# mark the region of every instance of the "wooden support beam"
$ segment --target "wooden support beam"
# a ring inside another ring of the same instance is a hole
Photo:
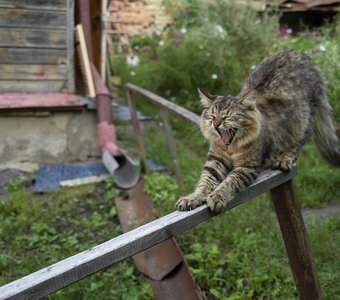
[[[298,201],[293,187],[292,180],[290,180],[272,189],[271,194],[283,238],[299,296],[299,300],[317,300],[322,299],[321,289],[317,274],[315,269],[307,234],[305,226]]]
[[[211,212],[207,206],[203,205],[191,211],[183,212],[177,211],[128,232],[101,244],[47,267],[1,287],[0,288],[0,299],[39,299],[71,284],[85,277],[147,249],[187,230],[217,215]],[[257,196],[293,178],[297,174],[294,168],[291,172],[284,172],[267,170],[261,173],[259,177],[248,189],[231,200],[225,210],[229,210],[234,207],[248,201]]]
[[[130,109],[132,125],[133,125],[135,136],[139,149],[144,171],[146,174],[148,171],[148,167],[147,156],[142,136],[140,123],[137,116],[137,110],[136,103],[133,91],[127,88],[126,92],[126,96],[128,104]]]
[[[179,163],[177,156],[177,149],[175,140],[172,133],[172,128],[169,120],[168,113],[163,107],[160,111],[161,116],[165,131],[168,147],[173,164],[174,168],[174,171],[179,189],[181,195],[184,195],[185,191]]]

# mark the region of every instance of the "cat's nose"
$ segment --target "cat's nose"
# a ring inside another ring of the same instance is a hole
[[[216,120],[213,124],[214,127],[217,131],[219,127],[219,126],[223,123],[218,121],[217,123]]]
[[[220,124],[214,124],[214,127],[216,131],[220,134],[220,129],[219,128]]]

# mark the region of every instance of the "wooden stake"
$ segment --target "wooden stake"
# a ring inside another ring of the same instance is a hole
[[[287,252],[290,264],[299,295],[299,300],[317,300],[322,298],[321,288],[312,257],[310,246],[305,226],[298,201],[292,184],[292,180],[290,180],[272,189],[271,194],[276,213]]]

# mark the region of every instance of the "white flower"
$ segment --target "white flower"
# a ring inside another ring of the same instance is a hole
[[[206,53],[206,57],[210,57],[212,55],[209,53],[210,52]]]
[[[128,65],[128,66],[135,67],[139,65],[140,61],[139,57],[137,55],[131,54],[133,55],[128,55],[126,59],[126,61]]]
[[[215,80],[218,78],[218,75],[216,74],[212,74],[211,77],[214,81]]]
[[[223,33],[224,30],[222,26],[217,24],[216,27],[216,28],[219,33]]]
[[[135,76],[137,74],[133,71],[131,71],[130,74],[131,76]]]
[[[204,49],[204,46],[203,45],[199,45],[199,49],[202,50]]]
[[[256,67],[256,65],[252,65],[251,68],[251,70],[254,70]]]
[[[135,50],[139,50],[140,49],[139,45],[135,45],[134,49],[135,47]]]
[[[162,40],[159,41],[159,46],[163,46],[164,45],[164,41]]]
[[[181,28],[180,32],[184,34],[187,33],[187,29],[183,27],[184,28]]]
[[[323,44],[322,43],[319,47],[320,50],[322,51],[326,51],[326,46]]]

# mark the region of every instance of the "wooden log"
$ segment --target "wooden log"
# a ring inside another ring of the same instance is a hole
[[[0,8],[32,9],[47,10],[55,10],[66,11],[66,5],[68,0],[0,0]]]
[[[272,198],[284,241],[294,278],[297,288],[300,300],[315,300],[322,299],[321,289],[317,274],[315,269],[307,234],[305,226],[298,201],[292,185],[292,179],[271,190]]]
[[[0,299],[37,299],[52,293],[70,284],[98,271],[147,249],[161,242],[179,234],[215,216],[205,204],[191,211],[184,212],[176,211],[168,215],[137,228],[108,241],[47,267],[1,287],[0,288]],[[228,210],[257,196],[293,178],[296,174],[296,169],[290,172],[284,172],[267,170],[261,173],[259,177],[248,189],[231,200],[225,210]]]
[[[32,29],[4,28],[0,28],[0,47],[6,47],[13,48],[17,47],[52,48],[66,49],[66,30],[54,30]]]
[[[39,65],[35,64],[31,65],[23,64],[0,64],[0,80],[22,80],[26,81],[33,80],[67,80],[67,68],[62,65]],[[3,87],[0,88],[2,90]]]
[[[30,10],[18,9],[14,8],[12,9],[2,8],[0,11],[0,27],[11,28],[15,27],[24,28],[34,28],[65,29],[67,24],[67,17],[66,12],[60,11],[34,10]]]
[[[67,64],[67,59],[66,61],[67,56],[66,49],[35,49],[33,50],[29,48],[8,48],[0,47],[0,63],[21,64]]]

